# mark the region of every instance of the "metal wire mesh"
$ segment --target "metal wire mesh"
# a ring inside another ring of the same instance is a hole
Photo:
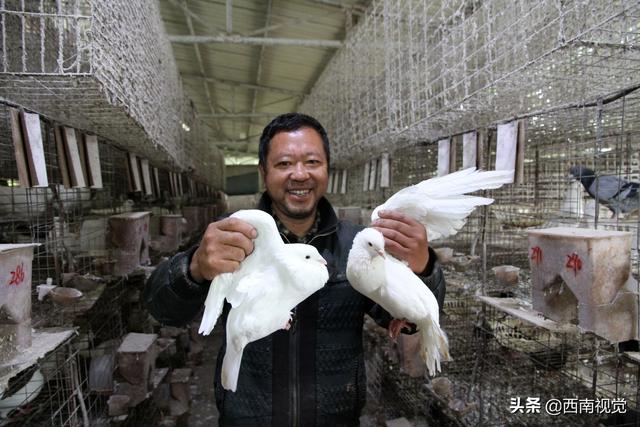
[[[185,98],[169,42],[166,37],[156,2],[106,2],[86,0],[43,0],[39,1],[3,0],[0,4],[1,45],[0,58],[0,99],[38,112],[67,125],[97,134],[120,147],[147,158],[155,165],[187,171],[195,178],[216,188],[223,188],[222,170],[224,163],[220,151],[207,144],[207,128],[198,120],[192,104]]]
[[[493,124],[498,121],[559,107],[577,104],[637,85],[638,53],[638,21],[639,7],[635,1],[594,2],[546,0],[532,4],[525,1],[508,2],[499,0],[486,2],[409,0],[379,0],[372,3],[364,18],[349,36],[345,47],[332,59],[300,109],[316,116],[327,125],[340,163],[345,166],[354,160],[362,160],[383,150],[393,151],[400,142],[432,140]]]

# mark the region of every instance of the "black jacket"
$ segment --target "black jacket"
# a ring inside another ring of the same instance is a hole
[[[329,202],[323,198],[319,204],[321,222],[316,236],[310,241],[327,261],[329,279],[325,286],[297,306],[294,323],[289,331],[280,330],[265,338],[251,343],[245,348],[236,393],[221,388],[220,375],[225,343],[218,355],[215,379],[216,403],[220,411],[220,426],[357,426],[360,413],[365,401],[366,385],[362,338],[362,330],[365,312],[386,328],[391,318],[387,312],[353,289],[345,277],[347,258],[355,234],[363,227],[338,220]],[[144,299],[152,315],[161,323],[178,326],[186,324],[201,310],[209,286],[196,283],[188,276],[189,261],[195,247],[159,265],[148,281],[144,293]],[[430,248],[430,262],[422,279],[434,293],[441,308],[444,299],[445,282],[435,254]],[[258,207],[270,212],[270,201],[265,193]],[[225,304],[225,318],[229,306]]]

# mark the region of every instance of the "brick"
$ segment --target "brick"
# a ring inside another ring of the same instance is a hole
[[[117,351],[118,357],[118,370],[121,376],[126,379],[129,383],[138,385],[141,384],[146,384],[148,379],[150,370],[154,365],[157,354],[157,348],[155,344],[157,340],[157,334],[128,333]]]
[[[426,366],[420,355],[420,349],[419,334],[408,335],[400,334],[397,339],[398,343],[398,347],[399,359],[401,370],[411,377],[414,378],[420,378],[424,376],[426,371]]]
[[[149,242],[150,244],[149,232],[150,212],[133,212],[110,216],[108,222],[108,241],[112,252],[112,256],[116,262],[112,273],[117,276],[121,276],[131,274],[138,266],[150,263],[149,254]]]
[[[129,395],[111,395],[107,401],[108,409],[108,416],[117,416],[124,415],[128,413],[129,403],[131,399]]]

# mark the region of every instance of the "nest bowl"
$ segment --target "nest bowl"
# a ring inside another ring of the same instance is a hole
[[[66,287],[56,287],[49,294],[53,301],[61,305],[69,305],[74,303],[78,301],[83,296],[82,292],[74,288]]]

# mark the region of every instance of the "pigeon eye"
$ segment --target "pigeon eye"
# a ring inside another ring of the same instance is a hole
[[[307,256],[304,258],[309,259],[311,258],[310,255],[305,255]]]
[[[373,246],[371,242],[368,242],[369,247],[370,246]]]

